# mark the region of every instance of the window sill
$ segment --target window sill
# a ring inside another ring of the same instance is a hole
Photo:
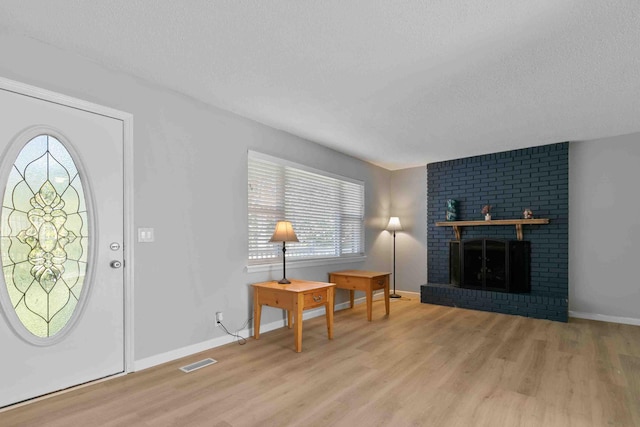
[[[338,264],[361,262],[366,261],[366,255],[359,256],[340,258],[327,258],[295,261],[287,260],[286,266],[287,270],[292,270],[302,268]],[[281,258],[277,263],[266,264],[246,266],[245,270],[248,273],[282,271],[283,265]]]

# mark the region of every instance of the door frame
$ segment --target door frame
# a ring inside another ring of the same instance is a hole
[[[134,167],[133,158],[133,114],[107,107],[9,79],[0,76],[0,89],[65,106],[119,120],[123,123],[123,215],[123,234],[124,296],[124,374],[134,372],[134,261],[134,252],[135,234],[133,226],[134,211],[133,176]]]

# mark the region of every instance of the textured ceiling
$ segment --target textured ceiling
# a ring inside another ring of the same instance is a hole
[[[640,0],[357,0],[320,1],[298,0],[193,0],[189,1],[127,0],[84,1],[80,0],[1,0],[0,5],[0,31],[26,35],[191,96],[208,103],[393,170],[448,159],[571,140],[585,140],[640,131]]]

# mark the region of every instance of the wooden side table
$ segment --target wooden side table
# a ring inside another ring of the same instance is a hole
[[[337,288],[347,289],[350,290],[350,307],[353,308],[354,304],[354,290],[364,291],[366,295],[367,313],[368,322],[372,320],[372,302],[374,290],[384,289],[384,295],[386,314],[388,316],[390,312],[389,303],[389,277],[391,273],[385,272],[366,271],[360,270],[343,270],[329,273],[329,282],[335,283]]]
[[[294,331],[295,345],[296,352],[302,352],[302,325],[303,310],[325,305],[328,339],[333,339],[333,324],[335,284],[331,283],[308,281],[292,279],[290,284],[280,284],[276,281],[263,282],[252,284],[254,291],[254,338],[259,340],[260,330],[260,320],[263,305],[279,308],[286,310],[288,327],[292,329],[292,320],[295,327]]]

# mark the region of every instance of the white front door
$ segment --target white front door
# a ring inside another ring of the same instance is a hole
[[[3,200],[0,215],[0,248],[2,263],[0,281],[0,407],[122,372],[124,365],[123,170],[123,121],[118,119],[0,88],[0,196]]]

